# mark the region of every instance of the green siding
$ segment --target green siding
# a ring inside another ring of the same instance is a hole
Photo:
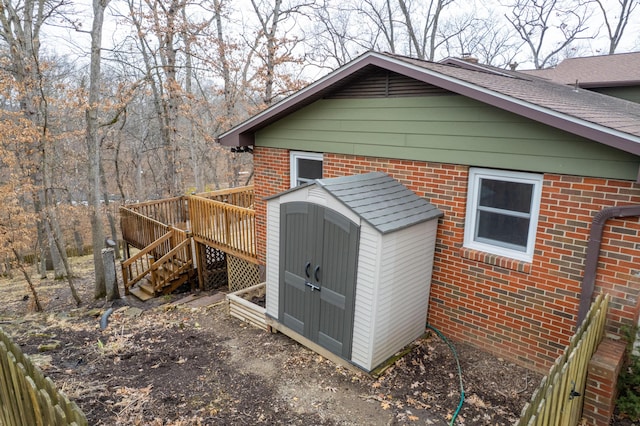
[[[427,161],[475,166],[635,180],[640,166],[640,158],[616,149],[547,126],[517,115],[461,96],[452,95],[403,98],[320,100],[288,116],[256,133],[256,145],[277,148]]]
[[[628,100],[636,103],[640,103],[640,84],[635,86],[619,87],[613,87],[593,89],[593,91],[615,97]]]

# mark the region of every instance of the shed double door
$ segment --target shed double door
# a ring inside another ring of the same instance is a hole
[[[346,359],[350,359],[352,341],[359,227],[343,215],[329,208],[308,202],[292,202],[281,204],[280,246],[279,321],[289,328],[334,353]]]

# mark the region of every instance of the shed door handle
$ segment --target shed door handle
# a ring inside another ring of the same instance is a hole
[[[319,276],[320,269],[320,265],[317,265],[314,270],[314,277],[316,282],[318,282],[320,281]]]
[[[309,269],[311,265],[310,261],[309,263],[308,261],[305,266],[305,274],[307,278],[310,278],[310,274]]]

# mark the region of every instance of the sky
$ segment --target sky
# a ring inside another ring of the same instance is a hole
[[[92,24],[92,11],[91,0],[72,0],[77,22],[80,24],[81,30],[77,31],[69,28],[62,23],[47,28],[42,39],[44,48],[66,56],[72,60],[87,64],[90,42],[89,32]],[[119,0],[111,0],[109,7],[105,15],[105,23],[103,31],[103,48],[110,49],[118,39],[122,38],[127,29],[118,25],[113,13],[118,9],[122,9],[124,4]],[[636,18],[629,24],[625,38],[618,48],[617,53],[632,51],[640,51],[640,13],[636,13]],[[577,56],[586,56],[604,54],[609,41],[602,37],[598,39],[585,41],[583,46],[578,52]],[[507,12],[494,0],[475,0],[480,14],[498,15]],[[518,69],[528,69],[533,68],[533,63],[526,60],[527,51],[523,48],[523,53],[516,59],[520,64]],[[239,13],[251,7],[247,0],[234,0],[233,5]],[[464,4],[468,8],[469,0],[458,0],[458,4]],[[251,14],[245,13],[240,20],[246,21]],[[616,4],[618,0],[606,0],[612,5]],[[604,28],[599,32],[604,35]],[[464,10],[458,7],[458,11]]]

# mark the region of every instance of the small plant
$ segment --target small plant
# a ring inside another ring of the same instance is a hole
[[[638,327],[623,327],[622,331],[627,343],[627,361],[624,366],[619,378],[619,394],[617,404],[620,415],[627,417],[632,421],[636,421],[640,420],[640,356],[634,354],[634,344],[638,331]]]

